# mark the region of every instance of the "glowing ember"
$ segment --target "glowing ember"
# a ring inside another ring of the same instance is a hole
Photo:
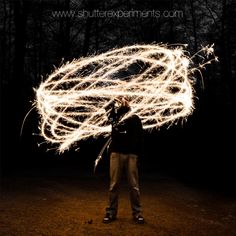
[[[107,122],[107,117],[104,108],[114,99],[118,96],[125,96],[129,98],[132,110],[122,119],[125,119],[135,113],[141,118],[144,129],[148,129],[157,128],[167,123],[171,124],[180,118],[184,118],[191,114],[194,108],[193,101],[193,72],[211,61],[211,59],[197,67],[192,67],[192,58],[187,56],[182,46],[178,46],[174,48],[164,45],[135,45],[113,50],[102,54],[73,61],[64,65],[51,74],[45,82],[43,82],[37,90],[37,97],[36,104],[41,117],[41,135],[49,142],[58,144],[60,153],[77,141],[87,138],[91,136],[95,137],[108,134],[111,130],[111,126]],[[214,53],[212,46],[207,46],[193,56],[200,55],[199,52],[204,52],[207,57]]]

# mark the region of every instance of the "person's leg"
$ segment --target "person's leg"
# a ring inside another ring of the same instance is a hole
[[[130,198],[132,213],[134,217],[140,215],[141,215],[140,195],[139,186],[138,172],[137,163],[137,155],[133,154],[128,154],[127,156],[127,160],[126,167],[127,175],[130,191]]]
[[[118,208],[118,194],[120,181],[122,169],[122,161],[121,154],[112,152],[110,156],[110,179],[109,198],[109,205],[106,209],[106,213],[107,213],[113,217],[115,218],[117,214]]]

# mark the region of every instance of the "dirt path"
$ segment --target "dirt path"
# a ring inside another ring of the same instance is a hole
[[[162,178],[148,178],[141,180],[141,196],[143,208],[143,214],[146,220],[145,225],[137,225],[132,221],[128,195],[125,184],[123,184],[120,197],[118,219],[110,225],[103,224],[102,220],[107,202],[107,182],[102,178],[80,178],[38,177],[26,178],[21,177],[5,180],[1,189],[0,204],[0,236],[26,236],[30,235],[35,236],[55,236],[76,236],[84,235],[92,236],[108,235],[130,236],[132,235],[149,236],[155,235],[166,236],[231,236],[236,235],[236,199],[231,199],[215,194],[208,193],[185,186],[173,180]]]

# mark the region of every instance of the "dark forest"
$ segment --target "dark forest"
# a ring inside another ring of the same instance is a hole
[[[233,142],[235,123],[235,108],[236,96],[235,67],[236,35],[234,30],[235,18],[235,2],[224,0],[215,2],[208,0],[184,1],[165,0],[161,1],[109,1],[75,1],[69,0],[59,1],[10,1],[2,0],[0,9],[1,23],[0,71],[1,83],[1,171],[7,173],[10,169],[54,165],[72,165],[87,162],[88,166],[92,163],[104,140],[91,140],[80,144],[81,148],[79,152],[72,151],[60,156],[52,151],[47,152],[47,147],[38,145],[41,138],[32,134],[38,134],[38,118],[36,112],[32,112],[26,120],[24,126],[23,133],[20,137],[21,125],[26,114],[30,109],[35,98],[34,90],[53,70],[64,62],[89,55],[98,54],[112,48],[126,45],[154,43],[188,43],[188,49],[192,54],[198,51],[202,45],[214,43],[215,52],[219,59],[219,63],[214,63],[203,70],[204,84],[198,79],[195,85],[196,97],[194,114],[182,125],[174,126],[169,129],[154,130],[146,134],[145,156],[142,160],[144,168],[158,170],[169,170],[187,176],[191,174],[196,178],[209,179],[214,182],[223,181],[230,182],[235,175],[235,171],[233,167]],[[156,17],[80,17],[76,14],[83,10],[91,13],[96,10],[109,11],[154,10],[161,13],[168,10],[169,15]],[[88,143],[93,147],[88,149]]]
[[[224,0],[215,2],[207,0],[185,1],[164,0],[160,1],[104,1],[75,1],[69,0],[59,1],[10,1],[2,0],[0,9],[1,23],[0,73],[1,81],[1,170],[7,174],[9,170],[16,168],[27,168],[52,165],[83,165],[87,162],[87,167],[92,164],[104,141],[99,139],[81,143],[79,152],[70,151],[61,156],[52,151],[47,152],[47,146],[37,146],[42,140],[38,135],[38,116],[34,110],[28,117],[25,122],[22,135],[20,136],[21,125],[26,114],[30,109],[35,98],[34,90],[53,70],[64,62],[89,55],[98,54],[113,48],[126,45],[154,43],[186,43],[191,54],[198,51],[202,45],[214,43],[215,52],[219,59],[219,63],[214,63],[203,70],[204,85],[197,76],[195,104],[196,108],[193,115],[183,124],[146,133],[145,155],[142,160],[143,168],[157,170],[169,170],[185,176],[192,175],[197,179],[205,178],[214,182],[223,181],[228,183],[236,175],[233,166],[233,142],[235,123],[235,106],[236,98],[235,67],[236,35],[234,30],[235,18],[235,2]],[[168,15],[156,17],[149,16],[144,18],[138,17],[79,17],[77,13],[83,10],[91,14],[94,10],[113,11],[128,11],[132,10],[147,11],[155,10],[161,13],[168,10]],[[92,144],[92,148],[87,147]]]

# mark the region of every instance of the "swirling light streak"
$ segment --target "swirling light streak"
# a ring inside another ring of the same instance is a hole
[[[126,96],[130,101],[131,111],[122,118],[125,119],[136,113],[141,119],[144,129],[149,129],[158,128],[165,124],[172,124],[181,118],[185,118],[193,112],[194,106],[193,102],[194,94],[193,86],[194,80],[193,74],[196,70],[200,71],[206,64],[217,59],[214,54],[213,45],[204,47],[197,53],[193,56],[199,56],[205,60],[195,68],[192,59],[184,49],[184,45],[175,46],[161,45],[135,45],[112,50],[99,55],[83,58],[69,62],[54,71],[39,87],[36,91],[36,104],[38,111],[41,116],[41,122],[40,126],[41,134],[47,141],[58,145],[59,152],[62,152],[78,141],[93,136],[106,135],[111,131],[111,127],[108,123],[106,114],[104,108],[113,100],[118,96]],[[213,59],[208,59],[209,55],[213,55]],[[206,57],[201,57],[202,51]]]

